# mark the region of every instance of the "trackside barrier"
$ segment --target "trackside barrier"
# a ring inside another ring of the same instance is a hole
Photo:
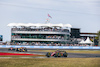
[[[100,49],[100,47],[95,46],[91,47],[93,46],[34,46],[22,45],[0,45],[0,48],[11,48],[9,47],[18,48],[22,47],[31,48],[37,48],[40,49],[38,48],[43,49]]]

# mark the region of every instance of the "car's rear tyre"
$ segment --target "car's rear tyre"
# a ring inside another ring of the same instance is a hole
[[[25,47],[25,52],[27,52],[27,49]]]
[[[62,55],[65,57],[67,57],[68,54],[66,52]]]
[[[51,56],[51,53],[49,52],[47,52],[46,56],[49,57]]]
[[[56,55],[55,53],[54,57],[58,57],[57,53]]]

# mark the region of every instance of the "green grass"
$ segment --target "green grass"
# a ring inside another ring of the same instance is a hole
[[[27,58],[29,59],[25,58],[27,59],[21,58],[0,58],[0,67],[100,67],[100,58],[29,58],[31,59]]]
[[[100,54],[100,50],[63,50],[69,53],[81,53],[94,54]],[[54,52],[56,50],[31,50],[29,51],[33,51],[46,52]]]

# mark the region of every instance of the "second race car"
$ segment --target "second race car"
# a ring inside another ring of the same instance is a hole
[[[24,47],[19,47],[21,48],[17,48],[16,51],[23,52],[27,52],[27,49]]]

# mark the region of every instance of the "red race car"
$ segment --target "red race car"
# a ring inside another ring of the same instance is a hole
[[[62,51],[58,50],[54,52],[51,53],[49,52],[46,53],[47,58],[48,57],[52,56],[55,57],[67,57],[68,55],[69,54],[65,51]]]

